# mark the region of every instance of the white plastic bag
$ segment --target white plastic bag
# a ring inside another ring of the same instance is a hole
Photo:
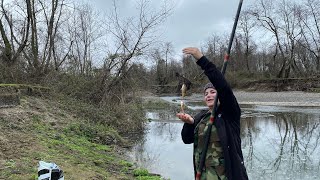
[[[63,171],[54,163],[48,163],[43,161],[39,161],[38,172],[38,180],[64,180],[64,178]]]

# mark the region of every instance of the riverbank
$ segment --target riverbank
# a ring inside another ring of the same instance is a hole
[[[22,96],[19,105],[4,108],[0,108],[0,179],[20,180],[23,179],[37,179],[37,167],[39,161],[54,162],[64,171],[65,179],[76,180],[86,180],[90,179],[101,180],[124,180],[139,179],[160,180],[159,176],[150,175],[147,170],[138,168],[132,163],[126,160],[124,155],[128,147],[132,145],[129,140],[119,134],[119,130],[111,127],[117,123],[112,121],[116,113],[111,113],[91,106],[82,102],[64,98],[43,97],[33,96]],[[97,121],[103,117],[110,120],[110,122]]]
[[[239,104],[248,105],[246,104],[253,105],[267,105],[274,106],[272,105],[281,106],[294,106],[315,107],[320,107],[320,93],[313,93],[298,91],[293,91],[271,92],[252,92],[238,91],[234,91],[234,93],[239,103]]]
[[[238,101],[239,105],[259,105],[276,106],[307,107],[320,107],[320,93],[314,93],[298,91],[290,91],[272,92],[268,92],[256,91],[252,92],[239,90],[234,90],[234,94]],[[182,98],[176,95],[171,95],[167,94],[163,95],[155,95],[149,94],[145,96],[145,99],[156,101],[160,101],[159,96],[172,96],[166,101],[172,101],[173,99],[177,99]],[[200,93],[193,93],[185,97],[185,100],[189,101],[193,101],[198,100],[203,98],[203,95]],[[180,103],[179,101],[175,103]]]

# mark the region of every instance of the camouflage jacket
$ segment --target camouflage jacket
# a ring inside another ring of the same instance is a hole
[[[223,151],[216,127],[213,124],[210,135],[210,141],[208,145],[204,167],[202,171],[201,179],[220,180],[226,180],[225,171]],[[194,163],[196,171],[199,171],[199,167],[200,161],[203,151],[205,144],[205,134],[207,134],[210,115],[210,111],[208,111],[203,117],[200,121],[195,128],[194,139]]]

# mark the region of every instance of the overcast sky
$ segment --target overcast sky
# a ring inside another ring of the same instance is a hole
[[[182,48],[186,46],[195,46],[199,47],[208,37],[214,33],[231,33],[233,22],[239,2],[238,0],[170,0],[174,5],[173,13],[168,19],[166,23],[164,24],[161,39],[167,42],[171,42],[176,52],[174,53],[180,53]],[[135,7],[135,0],[118,0],[119,10],[121,14],[127,16],[133,13],[132,11]],[[110,0],[87,0],[87,2],[95,7],[100,11],[104,11],[106,12],[110,9],[112,1]],[[161,0],[150,0],[153,8],[159,7],[163,4]],[[248,6],[252,5],[255,0],[244,0],[243,9]]]
[[[166,0],[174,5],[173,12],[168,18],[161,30],[161,39],[165,42],[171,42],[174,48],[176,54],[181,53],[182,48],[188,46],[193,46],[200,47],[202,42],[203,44],[213,33],[226,33],[230,35],[239,0]],[[134,12],[136,7],[136,2],[139,0],[117,0],[118,10],[122,16],[135,16]],[[111,9],[113,0],[81,0],[84,2],[88,3],[95,9],[103,13],[108,13]],[[163,0],[149,0],[151,3],[151,8],[157,9],[163,4]],[[252,5],[255,0],[244,0],[242,9]],[[5,0],[5,2],[9,2],[13,0]],[[74,2],[82,2],[77,0]]]
[[[164,25],[161,37],[165,42],[171,42],[175,49],[176,53],[180,53],[182,48],[186,46],[195,46],[199,47],[208,37],[214,33],[231,33],[231,30],[239,1],[237,0],[170,0],[174,5],[173,13]],[[135,0],[118,0],[120,12],[125,15],[129,15],[135,7]],[[102,11],[106,11],[110,9],[112,0],[88,0],[88,2]],[[254,0],[244,0],[242,9],[253,4]],[[152,6],[157,7],[161,6],[162,2],[161,0],[152,0]]]

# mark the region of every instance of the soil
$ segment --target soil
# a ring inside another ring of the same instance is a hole
[[[35,114],[39,114],[40,112],[36,110],[36,107],[30,107],[26,108],[21,106],[15,106],[17,107],[5,108],[1,108],[0,111],[0,171],[7,169],[9,169],[13,166],[15,166],[15,170],[11,173],[18,173],[23,167],[25,162],[19,160],[27,156],[30,151],[37,149],[37,150],[41,149],[40,145],[38,144],[34,135],[29,130],[32,120],[32,116]],[[3,178],[3,174],[0,174],[0,179]],[[36,163],[36,160],[30,163]]]

